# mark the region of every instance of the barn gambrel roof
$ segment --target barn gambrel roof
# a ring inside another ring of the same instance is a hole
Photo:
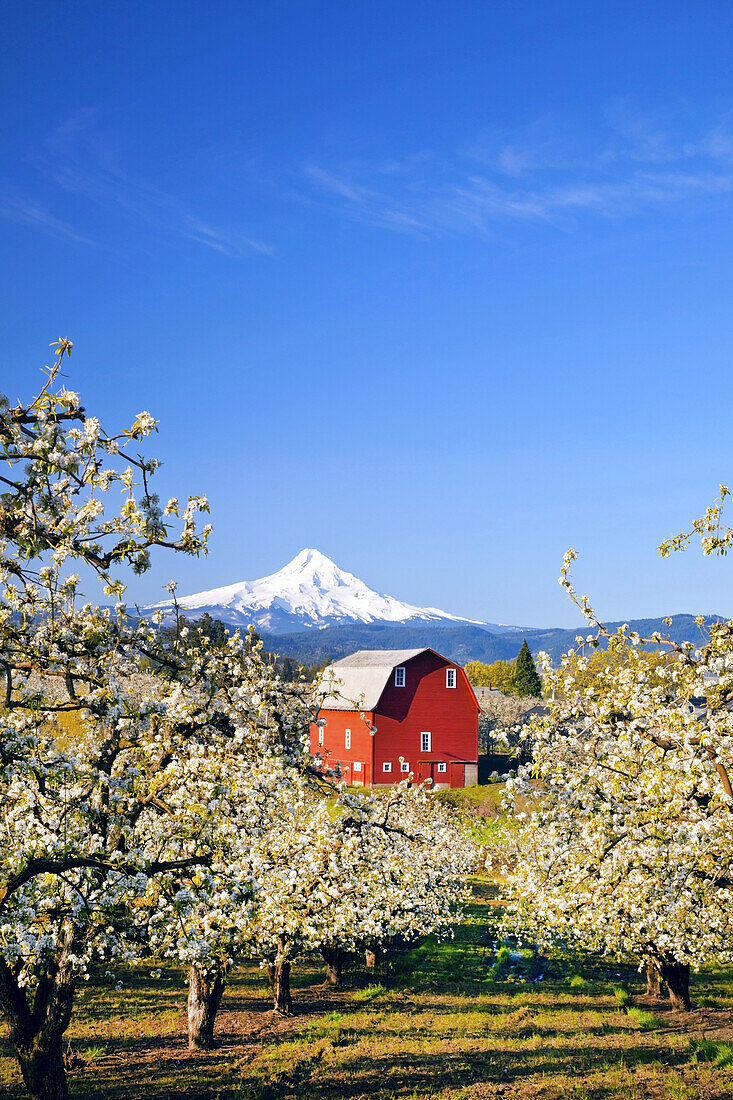
[[[351,710],[373,712],[394,669],[406,664],[410,660],[426,652],[432,652],[427,648],[403,650],[362,650],[336,661],[325,670],[322,683],[326,696],[321,706],[321,710]]]

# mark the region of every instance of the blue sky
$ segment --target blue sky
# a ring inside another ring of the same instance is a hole
[[[304,546],[315,546],[383,592],[473,617],[532,625],[571,624],[578,620],[555,581],[566,546],[579,550],[576,579],[607,619],[700,610],[733,614],[730,565],[691,553],[663,562],[654,547],[702,511],[731,471],[733,200],[733,9],[728,3],[558,2],[310,2],[25,2],[4,10],[0,190],[3,350],[0,382],[11,397],[28,396],[59,334],[75,340],[69,383],[111,427],[148,408],[159,420],[160,493],[207,492],[215,530],[208,561],[164,559],[129,592],[151,601],[174,574],[185,593],[273,572]]]

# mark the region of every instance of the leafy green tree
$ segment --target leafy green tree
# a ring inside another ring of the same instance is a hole
[[[476,660],[467,662],[465,666],[465,670],[470,682],[476,686],[493,687],[506,694],[515,694],[516,666],[514,661],[501,660],[488,664]]]
[[[516,660],[516,669],[513,693],[522,696],[542,696],[542,684],[527,642],[525,638]]]

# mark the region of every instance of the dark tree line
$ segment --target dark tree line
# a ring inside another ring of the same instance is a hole
[[[175,622],[161,628],[160,635],[163,650],[176,648],[183,627],[188,629],[188,643],[195,645],[207,644],[214,649],[223,647],[233,631],[221,620],[213,617],[205,611],[197,620],[190,620],[179,613]],[[294,682],[302,678],[311,683],[323,669],[325,662],[318,662],[308,665],[302,665],[292,658],[263,650],[262,659],[273,668],[283,682]],[[247,632],[245,639],[247,646],[260,646],[261,638],[256,630]]]

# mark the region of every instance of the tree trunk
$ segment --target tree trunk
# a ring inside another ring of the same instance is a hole
[[[379,945],[375,945],[372,947],[366,949],[365,956],[365,960],[366,968],[372,970],[376,969],[379,959]]]
[[[292,1000],[290,990],[290,973],[291,965],[289,961],[283,960],[276,963],[274,967],[273,996],[273,1013],[283,1016],[290,1016],[292,1012]]]
[[[646,964],[646,992],[648,996],[661,997],[661,983],[662,979],[660,969],[657,963],[648,961]]]
[[[58,954],[49,961],[36,986],[32,1007],[28,1001],[25,988],[20,985],[5,961],[0,957],[0,1013],[8,1023],[8,1036],[13,1046],[27,1090],[32,1100],[66,1100],[68,1092],[62,1045],[63,1037],[70,1021],[76,984],[75,954],[82,942],[72,926],[63,933]]]
[[[689,983],[690,969],[689,965],[675,962],[669,962],[662,965],[662,977],[667,986],[672,1004],[675,1009],[681,1011],[688,1011],[692,1008],[689,993]]]
[[[68,1100],[68,1090],[66,1074],[63,1058],[62,1038],[61,1036],[47,1044],[34,1043],[30,1048],[15,1048],[25,1085],[32,1100]]]
[[[212,1047],[216,1015],[223,995],[225,980],[224,970],[219,964],[209,972],[192,963],[189,974],[188,1019],[189,1049],[204,1049]]]
[[[332,988],[339,988],[342,984],[343,951],[337,947],[322,947],[321,952],[326,965],[326,973],[325,986]]]

